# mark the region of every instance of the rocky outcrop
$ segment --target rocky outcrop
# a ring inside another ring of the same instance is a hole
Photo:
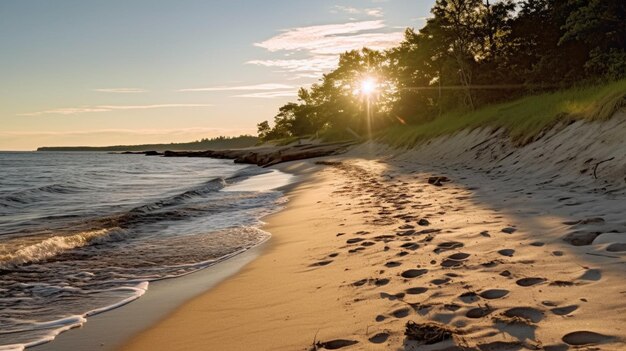
[[[219,150],[191,151],[164,151],[164,157],[204,157],[224,159],[233,159],[235,163],[240,163],[255,164],[261,166],[269,166],[284,162],[339,154],[347,151],[350,146],[356,144],[356,142],[341,142],[337,143],[308,144],[262,147],[243,149]]]

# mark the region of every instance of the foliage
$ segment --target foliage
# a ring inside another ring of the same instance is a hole
[[[464,115],[468,121],[477,118],[473,111],[487,111],[498,103],[534,94],[549,92],[602,81],[615,81],[626,77],[626,0],[436,0],[426,25],[418,31],[406,28],[404,40],[397,46],[385,51],[365,49],[346,52],[340,56],[338,67],[307,89],[301,87],[297,101],[281,106],[272,127],[267,120],[259,124],[259,138],[264,141],[314,135],[370,137],[373,132],[389,127],[401,129],[415,125],[436,128],[454,116]],[[534,107],[536,114],[523,121],[512,118],[516,123],[539,126],[538,115],[550,119],[551,114]],[[376,91],[366,93],[360,90],[364,80],[377,81]],[[551,100],[549,107],[557,103]]]
[[[621,108],[626,107],[626,79],[601,86],[593,86],[585,88],[575,88],[525,97],[513,101],[486,106],[471,112],[451,111],[430,122],[416,125],[392,127],[377,135],[380,140],[391,145],[409,147],[425,140],[444,135],[452,134],[466,129],[487,128],[504,128],[517,143],[524,144],[532,140],[548,127],[556,125],[559,121],[580,119],[589,120],[606,120]]]

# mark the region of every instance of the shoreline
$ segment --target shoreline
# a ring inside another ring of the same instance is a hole
[[[29,350],[87,350],[98,349],[103,351],[116,350],[129,338],[147,328],[164,318],[179,306],[217,285],[235,274],[262,253],[271,240],[271,232],[268,238],[247,249],[229,255],[206,267],[182,276],[151,281],[145,294],[129,302],[88,317],[86,322],[79,326],[62,332],[49,341],[27,348]],[[262,191],[273,190],[285,193],[300,181],[294,175],[273,170],[269,173],[263,173],[234,184],[231,188],[224,188],[225,191]],[[259,218],[260,225],[255,227],[262,230],[265,224],[264,219],[272,214]],[[283,209],[279,207],[278,212]]]
[[[98,349],[104,351],[116,350],[134,335],[150,327],[190,299],[209,290],[235,274],[243,267],[261,254],[271,238],[246,251],[224,261],[184,276],[176,278],[159,280],[151,283],[147,293],[141,297],[123,306],[89,317],[83,326],[69,330],[60,334],[53,340],[27,349],[37,351],[92,350]]]
[[[318,169],[289,193],[291,199],[285,209],[268,217],[264,229],[272,233],[271,247],[229,279],[189,301],[150,328],[134,336],[118,350],[303,350],[317,349],[376,350],[571,350],[587,346],[605,350],[622,350],[626,343],[623,266],[626,262],[626,204],[623,200],[622,160],[602,168],[601,181],[578,169],[591,156],[600,161],[616,149],[624,151],[624,142],[616,137],[626,125],[622,119],[593,126],[574,124],[541,140],[544,144],[511,149],[488,130],[470,132],[436,140],[419,149],[402,152],[367,144],[342,156],[325,158],[320,167],[309,161],[282,165],[286,170]],[[433,322],[450,336],[428,347],[404,333],[409,320],[421,327]],[[538,163],[538,152],[560,147],[569,154],[549,153]],[[576,135],[596,126],[601,133]]]

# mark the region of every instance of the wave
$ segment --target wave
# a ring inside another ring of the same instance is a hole
[[[115,232],[113,228],[111,229],[100,229],[81,232],[71,235],[49,237],[37,243],[22,247],[11,253],[0,255],[0,269],[9,269],[16,266],[31,263],[35,263],[55,256],[63,252],[88,245],[96,241],[101,242],[104,237],[111,236]],[[117,228],[118,232],[124,230]],[[121,233],[115,233],[115,235],[121,235]]]
[[[247,207],[246,198],[238,198],[230,203],[225,200],[185,206],[189,201],[215,193],[228,185],[242,181],[252,176],[265,173],[269,171],[248,167],[227,178],[217,177],[172,196],[133,208],[128,211],[94,219],[82,224],[83,230],[77,232],[43,236],[41,241],[23,246],[6,253],[0,251],[0,269],[9,269],[16,266],[44,261],[67,251],[94,244],[103,244],[123,240],[132,234],[129,230],[136,226],[150,224],[165,221],[185,220],[195,216],[203,216],[213,212],[220,212]],[[51,187],[42,187],[36,189],[49,191]],[[57,186],[54,191],[60,190]]]
[[[76,193],[86,190],[80,187],[66,184],[55,183],[38,187],[11,192],[6,195],[0,197],[0,206],[17,208],[44,200],[47,196],[62,195],[67,195]]]

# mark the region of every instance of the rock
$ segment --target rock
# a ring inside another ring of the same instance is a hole
[[[437,186],[442,186],[444,182],[448,182],[451,180],[447,177],[443,176],[433,176],[428,178],[428,183]]]
[[[602,233],[598,232],[575,231],[570,233],[563,237],[563,241],[564,241],[574,246],[582,246],[589,245]]]
[[[297,145],[278,147],[273,146],[269,147],[260,147],[249,149],[219,150],[193,151],[165,151],[164,157],[207,157],[223,159],[233,159],[235,163],[255,164],[261,166],[269,166],[284,162],[339,154],[344,152],[357,142],[340,142],[338,143],[310,144],[306,145]]]

